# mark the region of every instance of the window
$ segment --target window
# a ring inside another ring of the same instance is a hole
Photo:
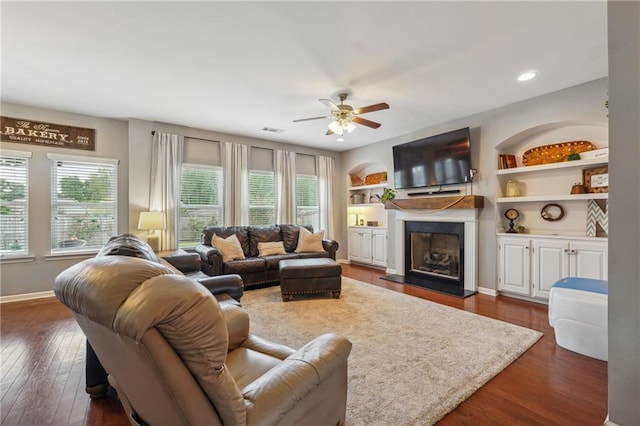
[[[273,172],[265,171],[259,171],[251,170],[249,174],[249,225],[273,225],[275,222],[275,177]]]
[[[51,253],[61,253],[73,251],[96,250],[102,247],[110,237],[117,233],[117,160],[48,154],[52,161],[51,218]]]
[[[201,166],[184,164],[182,170],[181,189],[180,222],[178,235],[179,241],[179,247],[193,247],[199,245],[201,232],[205,226],[222,226],[223,214],[221,200],[223,192],[222,186],[223,176],[221,167]]]
[[[27,152],[3,150],[0,161],[0,257],[23,255],[28,254],[28,234],[29,230],[28,217],[28,166],[31,153]]]
[[[302,175],[298,174],[296,177],[296,218],[297,224],[311,224],[314,230],[318,230],[319,226],[318,186],[317,176],[309,175]]]

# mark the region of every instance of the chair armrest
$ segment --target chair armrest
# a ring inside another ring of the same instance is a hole
[[[322,242],[323,248],[328,252],[329,252],[331,258],[334,260],[336,259],[336,253],[339,247],[339,245],[337,241],[333,240],[323,239]]]
[[[242,278],[236,274],[228,274],[224,275],[213,276],[206,278],[197,278],[197,281],[206,287],[213,295],[226,293],[239,302],[243,294],[244,286]]]
[[[160,257],[172,265],[180,271],[184,273],[196,271],[200,271],[201,267],[201,262],[200,257],[197,253],[189,252],[185,252],[179,253],[175,251],[165,255],[159,254]]]
[[[200,244],[195,249],[196,253],[200,254],[201,264],[201,270],[210,276],[223,275],[223,263],[222,256],[218,249],[212,246]]]
[[[274,343],[255,335],[249,335],[247,339],[242,344],[243,347],[278,358],[283,360],[295,353],[295,350],[285,345]]]
[[[326,334],[316,338],[275,366],[242,390],[247,408],[247,417],[248,423],[275,424],[309,394],[318,387],[320,383],[341,369],[346,369],[347,358],[351,350],[351,343],[346,338],[331,334]]]

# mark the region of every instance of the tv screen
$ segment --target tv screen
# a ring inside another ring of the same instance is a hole
[[[395,189],[406,189],[467,183],[471,181],[470,131],[468,127],[399,145],[393,146],[394,175]]]

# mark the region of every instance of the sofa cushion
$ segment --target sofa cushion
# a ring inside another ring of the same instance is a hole
[[[233,234],[226,238],[219,237],[217,234],[213,234],[213,244],[221,253],[223,258],[223,262],[228,262],[234,260],[240,260],[245,259],[243,251],[237,236]]]
[[[290,253],[296,249],[298,241],[300,228],[303,227],[313,233],[313,229],[312,225],[296,225],[283,224],[279,225],[281,232],[281,237],[284,244],[285,251]]]
[[[329,252],[325,251],[321,253],[317,252],[300,253],[296,253],[297,257],[301,259],[323,258],[331,258],[331,254]]]
[[[286,254],[267,256],[260,257],[265,260],[266,269],[270,270],[279,269],[279,261],[287,259],[298,259],[299,255],[295,253],[286,253]]]
[[[240,274],[256,272],[263,272],[266,268],[265,260],[263,258],[259,258],[247,258],[243,260],[237,260],[226,262],[224,264],[224,274]]]
[[[202,245],[203,244],[212,246],[213,235],[215,234],[225,239],[231,235],[235,234],[242,248],[245,257],[249,257],[249,236],[248,232],[249,227],[243,226],[221,227],[211,227],[209,226],[204,228],[201,238]]]
[[[325,252],[322,243],[324,236],[324,231],[320,231],[313,233],[302,227],[300,230],[298,242],[295,251],[297,253],[318,253]]]
[[[272,255],[280,255],[285,254],[284,246],[282,241],[275,242],[258,242],[259,257],[271,256]]]
[[[258,244],[260,242],[274,242],[281,241],[280,230],[279,226],[259,227],[249,227],[249,257],[256,257],[259,255]]]

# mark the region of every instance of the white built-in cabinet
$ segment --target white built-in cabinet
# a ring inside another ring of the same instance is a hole
[[[382,173],[387,171],[384,165],[374,162],[365,162],[354,167],[349,171],[348,182],[347,218],[348,228],[348,253],[349,261],[386,268],[387,264],[387,213],[380,199],[384,189],[388,187],[387,182],[352,186],[355,184],[350,177],[359,177],[361,181],[365,182],[368,175]]]
[[[535,237],[528,235],[499,234],[497,238],[498,244],[498,287],[499,291],[548,300],[551,287],[559,279],[567,277],[578,277],[600,279],[607,280],[608,243],[604,239]]]
[[[585,169],[605,169],[608,165],[608,156],[593,158],[587,155],[578,160],[528,166],[524,165],[522,159],[524,153],[529,149],[565,141],[589,140],[598,148],[608,147],[608,130],[604,116],[602,123],[554,122],[523,130],[496,145],[496,154],[510,154],[516,157],[516,167],[496,170],[495,216],[498,258],[497,288],[499,292],[508,295],[519,295],[544,300],[548,299],[551,286],[559,279],[567,277],[578,277],[607,279],[608,241],[606,237],[587,237],[588,206],[589,200],[608,200],[608,192],[571,193],[574,184],[583,183]],[[564,211],[563,218],[553,221],[546,220],[542,216],[542,209],[549,204],[560,205]],[[515,209],[520,213],[513,226],[518,233],[506,233],[510,223],[503,215],[507,209]],[[507,189],[516,185],[521,193],[516,195]]]
[[[382,267],[387,267],[387,230],[373,227],[349,227],[348,237],[349,255],[350,261]]]
[[[387,229],[372,229],[372,238],[371,242],[372,258],[371,263],[376,266],[387,267]]]

